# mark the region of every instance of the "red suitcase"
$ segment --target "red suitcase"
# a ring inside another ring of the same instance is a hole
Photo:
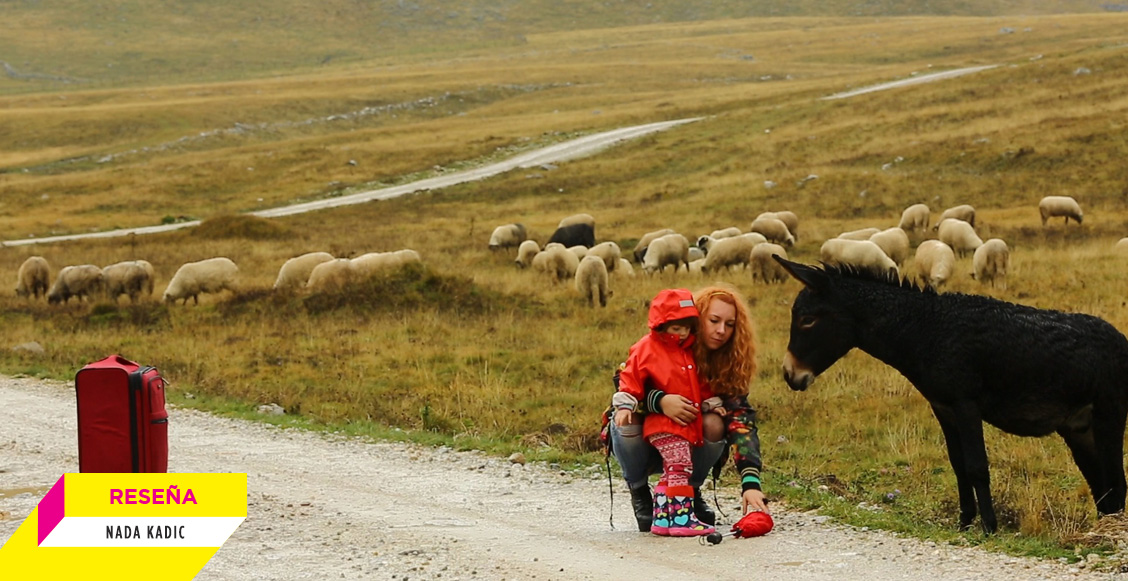
[[[105,359],[87,365],[76,373],[75,384],[77,401],[79,472],[167,472],[168,454],[168,414],[165,408],[165,381],[156,368],[137,364],[118,355],[113,355]]]

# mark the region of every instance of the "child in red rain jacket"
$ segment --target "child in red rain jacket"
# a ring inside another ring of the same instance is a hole
[[[646,397],[646,389],[653,389],[687,398],[703,413],[724,413],[720,399],[716,397],[699,381],[692,348],[699,316],[691,292],[685,289],[669,289],[659,292],[650,304],[648,324],[651,331],[632,346],[627,360],[620,374],[619,390],[613,398],[616,425],[623,426],[638,408],[638,402]],[[714,532],[714,528],[699,521],[693,512],[694,490],[688,481],[692,471],[691,447],[703,444],[701,413],[692,422],[683,426],[661,413],[649,413],[643,421],[643,437],[661,453],[664,474],[655,489],[652,533],[664,536],[702,536]]]

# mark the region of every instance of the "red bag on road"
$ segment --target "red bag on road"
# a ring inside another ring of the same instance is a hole
[[[165,381],[156,368],[137,364],[118,355],[114,355],[87,365],[76,373],[75,384],[77,401],[79,472],[167,472],[168,458],[168,414],[165,407]]]

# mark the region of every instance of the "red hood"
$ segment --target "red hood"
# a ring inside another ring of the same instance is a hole
[[[649,329],[653,330],[662,324],[674,320],[699,317],[699,312],[695,305],[692,294],[688,289],[667,289],[659,292],[651,302],[648,320]]]

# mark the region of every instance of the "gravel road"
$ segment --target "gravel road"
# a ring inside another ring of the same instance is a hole
[[[677,575],[710,570],[714,579],[857,580],[1128,580],[1128,575],[1097,572],[1088,567],[993,554],[976,549],[941,545],[834,525],[818,515],[775,508],[776,530],[761,538],[728,540],[717,546],[705,546],[692,539],[660,538],[634,531],[626,487],[615,481],[614,530],[609,526],[608,482],[601,467],[566,473],[547,465],[521,465],[479,454],[406,444],[370,442],[217,417],[191,409],[171,409],[170,470],[174,472],[248,472],[248,518],[196,578],[204,580],[301,579],[580,580],[627,579],[678,579]],[[77,470],[74,391],[69,384],[0,376],[0,537],[5,543],[47,490],[65,472]],[[734,491],[722,491],[721,504],[731,519],[739,509]]]

